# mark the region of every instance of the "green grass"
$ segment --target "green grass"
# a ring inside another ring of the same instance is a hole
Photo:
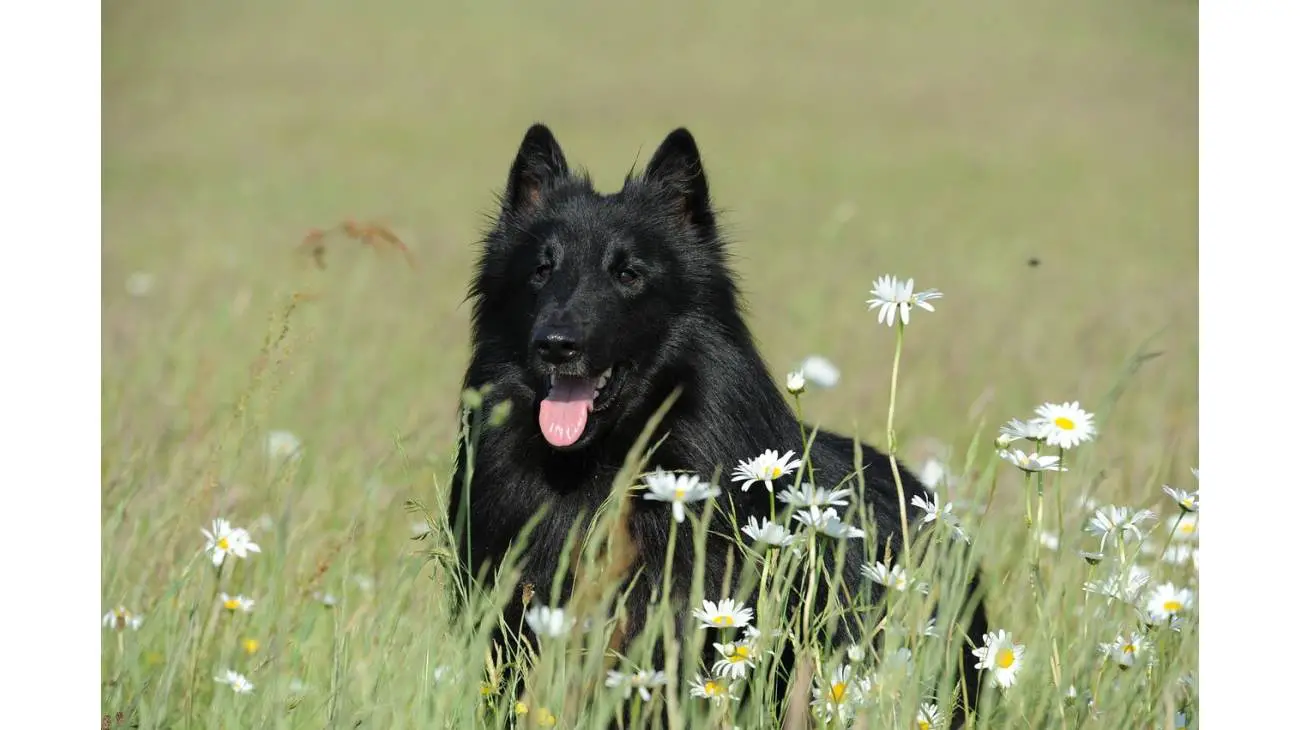
[[[1158,486],[1188,486],[1197,451],[1197,7],[1165,0],[1048,4],[1011,0],[980,3],[616,4],[249,2],[183,4],[136,0],[105,7],[103,74],[103,601],[146,613],[140,631],[103,635],[103,712],[129,711],[146,727],[425,727],[470,721],[480,706],[469,634],[448,629],[446,575],[422,556],[437,540],[412,541],[407,499],[437,507],[449,473],[469,314],[463,300],[478,237],[523,131],[535,119],[550,123],[568,154],[608,190],[674,126],[687,125],[700,141],[716,202],[724,209],[754,331],[776,375],[812,351],[831,357],[845,374],[836,390],[805,397],[808,418],[883,446],[893,339],[864,306],[873,276],[896,272],[946,294],[907,334],[897,403],[901,455],[912,467],[943,450],[963,485],[956,497],[979,504],[998,483],[991,514],[972,527],[991,583],[992,622],[1029,643],[1028,666],[990,726],[1059,723],[1046,642],[1061,641],[1063,682],[1083,685],[1099,665],[1094,647],[1126,618],[1117,610],[1086,622],[1064,610],[1079,603],[1083,514],[1069,514],[1047,586],[1049,621],[1026,601],[1020,478],[991,453],[996,425],[1045,401],[1077,400],[1107,417],[1060,485],[1067,506],[1084,490],[1108,502],[1170,509]],[[223,579],[259,601],[249,616],[210,616],[214,583],[198,530],[220,515],[250,528],[264,551]],[[306,231],[352,217],[390,224],[411,248],[418,268],[340,238],[319,271],[294,250]],[[1168,683],[1129,672],[1095,727],[1145,723]],[[281,428],[303,439],[303,457],[288,465],[265,456],[267,433]],[[210,680],[225,665],[248,673],[258,689],[239,698]],[[1167,650],[1175,668],[1195,667],[1195,631]],[[123,285],[134,271],[153,275],[149,294],[132,297]],[[431,679],[443,664],[467,669],[462,683]],[[1129,376],[1126,367],[1138,352],[1160,352]],[[240,655],[240,638],[260,641],[256,655]],[[312,598],[320,590],[341,599],[332,609]],[[294,677],[308,690],[286,699]]]

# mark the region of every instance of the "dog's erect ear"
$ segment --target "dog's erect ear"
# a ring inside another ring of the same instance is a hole
[[[646,169],[645,179],[665,186],[689,223],[700,228],[711,229],[714,225],[714,215],[710,204],[707,182],[698,148],[692,134],[684,128],[678,128],[669,134],[655,152]]]
[[[526,133],[510,170],[508,181],[503,197],[503,207],[505,213],[520,213],[535,209],[541,202],[544,190],[552,181],[568,176],[569,169],[563,153],[553,134],[545,125],[539,123],[531,126]]]

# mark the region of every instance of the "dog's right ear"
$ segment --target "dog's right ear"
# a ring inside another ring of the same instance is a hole
[[[503,213],[516,214],[529,212],[540,206],[545,189],[554,181],[568,176],[569,170],[564,154],[551,131],[543,124],[537,123],[530,127],[524,137],[510,171],[503,198]]]

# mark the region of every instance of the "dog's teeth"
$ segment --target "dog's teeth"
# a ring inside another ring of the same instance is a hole
[[[608,380],[612,374],[612,367],[599,375],[597,382],[597,392],[601,388],[605,386]]]

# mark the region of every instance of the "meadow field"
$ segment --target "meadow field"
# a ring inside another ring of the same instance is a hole
[[[1178,627],[1143,628],[1141,612],[1082,586],[1135,566],[1150,573],[1136,605],[1163,582],[1195,591],[1195,524],[1160,488],[1197,489],[1197,5],[1176,0],[744,3],[341,2],[337,0],[194,3],[124,0],[103,8],[102,612],[126,606],[141,622],[108,620],[102,635],[102,711],[111,723],[142,727],[370,728],[589,725],[625,701],[586,660],[550,685],[560,704],[519,706],[509,687],[484,685],[481,635],[452,620],[441,510],[452,467],[469,327],[465,296],[478,241],[524,130],[543,120],[601,190],[613,190],[674,126],[688,126],[699,141],[762,352],[777,379],[813,353],[838,365],[840,382],[801,397],[806,419],[884,447],[895,337],[866,306],[875,277],[894,273],[945,294],[907,328],[896,397],[900,457],[913,468],[945,466],[939,500],[953,502],[987,576],[990,623],[1026,646],[1018,677],[974,723],[979,727],[1174,727],[1174,717],[1195,728],[1197,633],[1194,602]],[[1025,481],[993,444],[1003,422],[1031,417],[1039,404],[1075,401],[1096,416],[1097,437],[1066,452],[1067,471],[1046,476],[1047,520],[1025,530]],[[681,727],[773,727],[776,720],[691,698],[685,688],[653,691]],[[1108,504],[1158,511],[1093,564],[1078,555],[1099,547],[1085,525]],[[864,707],[858,726],[909,727],[926,698],[919,680]],[[261,550],[214,567],[203,534],[219,517],[247,530]],[[1098,649],[1121,632],[1144,635],[1133,669]],[[409,251],[348,235],[346,223],[392,231]],[[229,669],[254,685],[246,694],[213,679]],[[254,599],[251,611],[225,609],[221,593]],[[301,245],[312,229],[330,231],[315,249]],[[1041,524],[1059,541],[1035,550]],[[597,688],[575,700],[578,674]]]

